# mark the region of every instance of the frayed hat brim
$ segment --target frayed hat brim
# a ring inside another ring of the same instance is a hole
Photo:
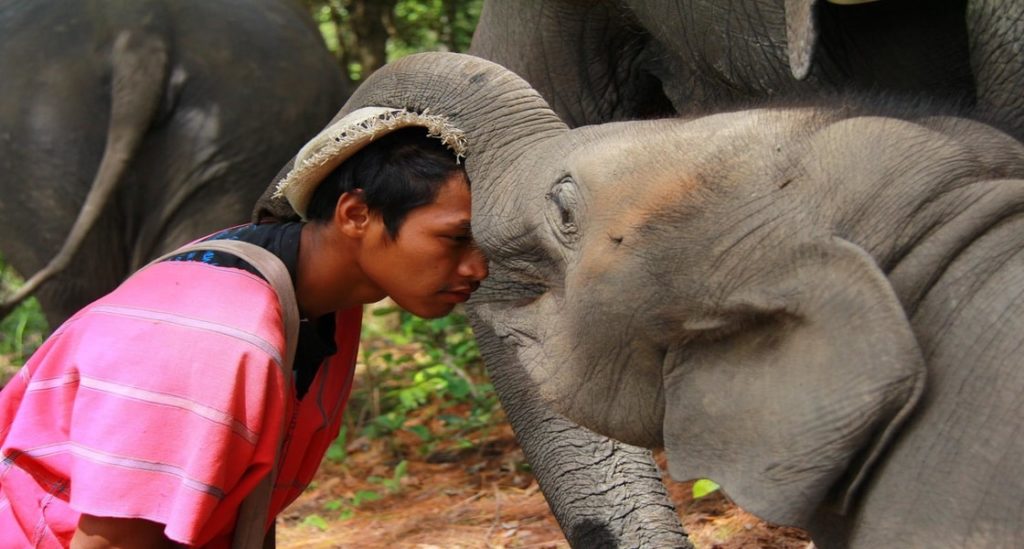
[[[306,144],[295,157],[292,170],[279,182],[273,197],[277,198],[284,197],[304,221],[308,206],[315,190],[322,180],[343,162],[374,140],[398,129],[417,126],[425,128],[428,135],[439,139],[459,158],[466,155],[466,140],[462,131],[454,127],[445,117],[424,112],[418,113],[403,109],[371,106],[355,110],[328,126]]]

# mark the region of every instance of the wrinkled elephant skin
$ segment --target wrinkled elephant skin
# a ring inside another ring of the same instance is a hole
[[[508,67],[531,83],[571,126],[672,114],[696,115],[764,104],[766,99],[789,104],[819,104],[823,96],[876,94],[913,101],[922,100],[983,117],[1020,138],[1024,135],[1024,58],[1024,3],[992,0],[891,0],[869,1],[783,0],[604,0],[583,3],[576,0],[486,0],[470,52]]]

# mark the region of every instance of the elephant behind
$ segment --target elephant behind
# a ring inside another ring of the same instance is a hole
[[[822,96],[852,92],[859,97],[870,93],[913,98],[956,109],[965,108],[1021,138],[1024,132],[1024,3],[989,0],[725,0],[602,0],[591,2],[568,0],[487,0],[469,52],[508,67],[528,81],[571,126],[672,114],[699,115],[765,103],[820,104]]]
[[[292,0],[138,1],[133,2],[34,0],[1,0],[0,9],[0,139],[0,249],[10,264],[29,280],[20,297],[48,278],[36,293],[52,326],[117,285],[123,278],[155,255],[222,227],[246,221],[253,202],[277,170],[336,110],[346,97],[340,71],[302,5]]]

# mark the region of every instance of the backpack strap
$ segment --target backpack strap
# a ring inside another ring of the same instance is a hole
[[[231,254],[249,263],[260,273],[274,289],[279,301],[285,327],[286,345],[282,375],[287,387],[291,388],[293,363],[298,339],[299,313],[293,285],[287,269],[281,260],[272,253],[257,245],[235,240],[212,240],[189,244],[156,259],[151,264],[191,251],[217,251]],[[248,549],[273,546],[273,539],[267,539],[267,526],[270,502],[281,456],[284,431],[288,422],[286,418],[278,435],[278,446],[271,472],[265,477],[242,502],[239,508],[234,530],[233,549]]]

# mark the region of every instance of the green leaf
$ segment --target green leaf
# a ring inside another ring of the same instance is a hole
[[[720,489],[720,486],[716,483],[708,479],[699,479],[692,485],[692,497],[695,499],[700,499]]]
[[[358,490],[353,497],[352,504],[354,507],[358,507],[365,503],[379,500],[382,496],[378,492],[370,490]]]
[[[342,444],[337,441],[333,441],[329,446],[325,455],[326,458],[336,463],[343,462],[347,457],[347,452]]]
[[[470,394],[470,385],[463,379],[453,375],[448,381],[448,391],[452,397],[458,400],[463,400],[466,396]]]
[[[431,441],[433,439],[433,435],[427,427],[423,425],[417,425],[406,428],[410,431],[417,435],[422,441],[427,442]]]
[[[406,460],[402,460],[396,467],[393,477],[396,481],[402,478],[407,475],[408,464]]]
[[[372,315],[377,317],[389,315],[394,313],[398,311],[398,307],[379,307],[381,308],[376,308],[372,310]]]
[[[302,523],[303,525],[315,528],[324,531],[328,529],[328,524],[326,520],[322,517],[318,515],[314,514],[305,517]]]

